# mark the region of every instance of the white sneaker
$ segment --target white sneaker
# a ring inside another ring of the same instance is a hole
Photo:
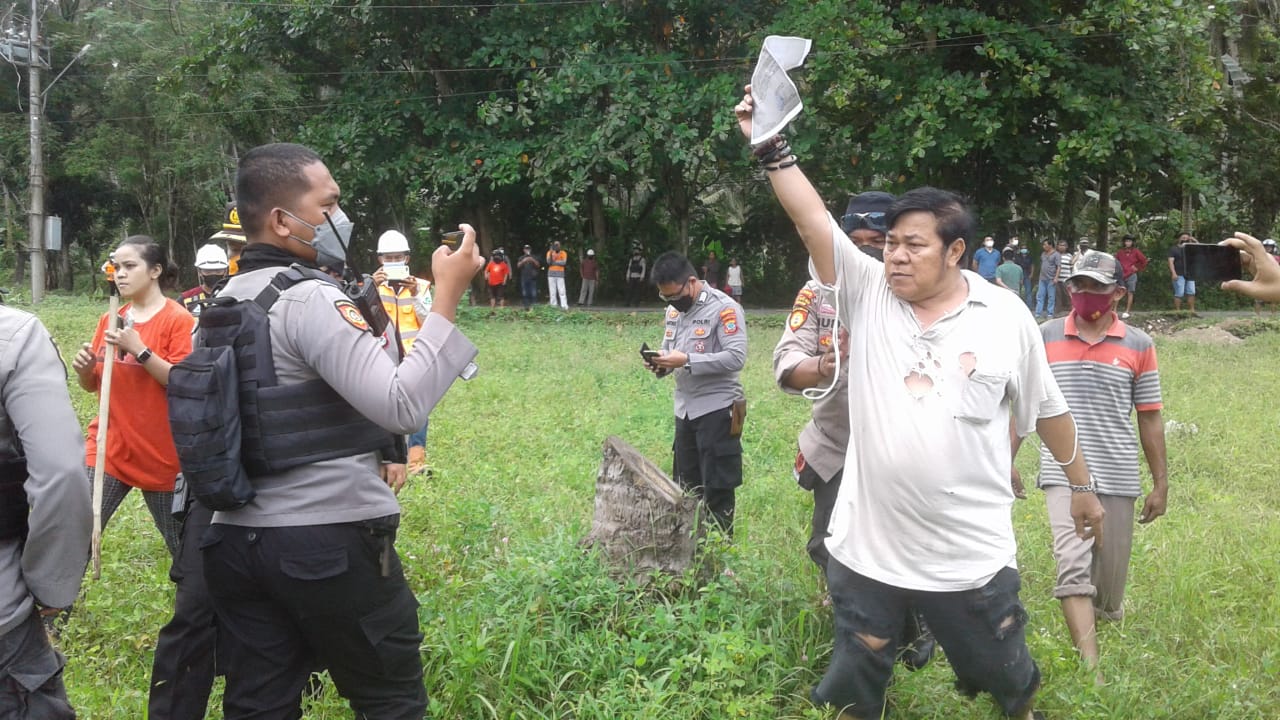
[[[1129,312],[1125,312],[1120,315],[1121,319],[1127,319],[1131,316]]]

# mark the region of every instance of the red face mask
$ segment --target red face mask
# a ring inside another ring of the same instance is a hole
[[[1071,292],[1070,299],[1073,310],[1077,316],[1091,322],[1097,320],[1110,311],[1112,297],[1111,293],[1100,294],[1081,292]]]

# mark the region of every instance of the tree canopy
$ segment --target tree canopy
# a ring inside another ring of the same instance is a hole
[[[620,276],[629,248],[680,249],[699,259],[709,248],[739,257],[760,299],[786,297],[804,271],[791,228],[764,191],[730,114],[766,34],[800,35],[815,41],[807,66],[794,72],[807,107],[791,131],[803,165],[837,213],[849,193],[871,188],[899,191],[927,183],[960,191],[973,199],[986,234],[1077,239],[1122,230],[1163,245],[1178,226],[1213,233],[1239,223],[1261,234],[1272,234],[1280,207],[1274,188],[1280,108],[1276,90],[1277,22],[1264,3],[1215,6],[1178,0],[1038,0],[1034,2],[823,0],[803,4],[753,0],[732,4],[637,0],[448,3],[394,0],[143,4],[70,0],[50,5],[45,21],[55,73],[87,42],[93,46],[47,93],[49,213],[62,215],[69,246],[56,279],[69,289],[77,268],[88,271],[124,233],[147,232],[167,243],[184,268],[217,225],[240,152],[262,142],[289,140],[311,145],[326,158],[357,224],[356,258],[368,266],[376,235],[391,226],[407,231],[423,256],[441,232],[464,220],[480,228],[483,248],[564,241],[573,253],[595,248],[606,275]],[[26,229],[25,88],[2,87],[0,186],[6,196],[6,259],[18,270]],[[1224,72],[1223,55],[1235,57],[1251,79],[1242,89]]]

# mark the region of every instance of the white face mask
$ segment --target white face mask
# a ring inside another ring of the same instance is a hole
[[[992,240],[988,240],[983,242],[985,248],[992,248],[994,245],[994,241]]]

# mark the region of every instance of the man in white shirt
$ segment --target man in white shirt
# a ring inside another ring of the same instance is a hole
[[[1074,439],[1075,425],[1048,365],[1037,325],[1017,297],[962,269],[967,240],[975,236],[974,219],[957,195],[928,187],[910,191],[894,202],[886,216],[888,232],[883,265],[855,250],[799,167],[783,136],[776,136],[753,150],[811,256],[811,266],[818,282],[837,285],[838,318],[850,326],[849,388],[859,394],[851,406],[851,430],[845,473],[830,525],[828,579],[835,615],[836,636],[830,668],[810,695],[815,703],[842,709],[842,718],[882,717],[898,631],[912,605],[924,615],[957,675],[957,687],[969,695],[988,691],[1007,716],[1030,719],[1040,674],[1027,649],[1011,514],[1011,429],[1021,437],[1037,431],[1073,487],[1071,514],[1079,534],[1100,541],[1103,512]],[[750,138],[752,101],[749,92],[735,109],[741,130]]]

